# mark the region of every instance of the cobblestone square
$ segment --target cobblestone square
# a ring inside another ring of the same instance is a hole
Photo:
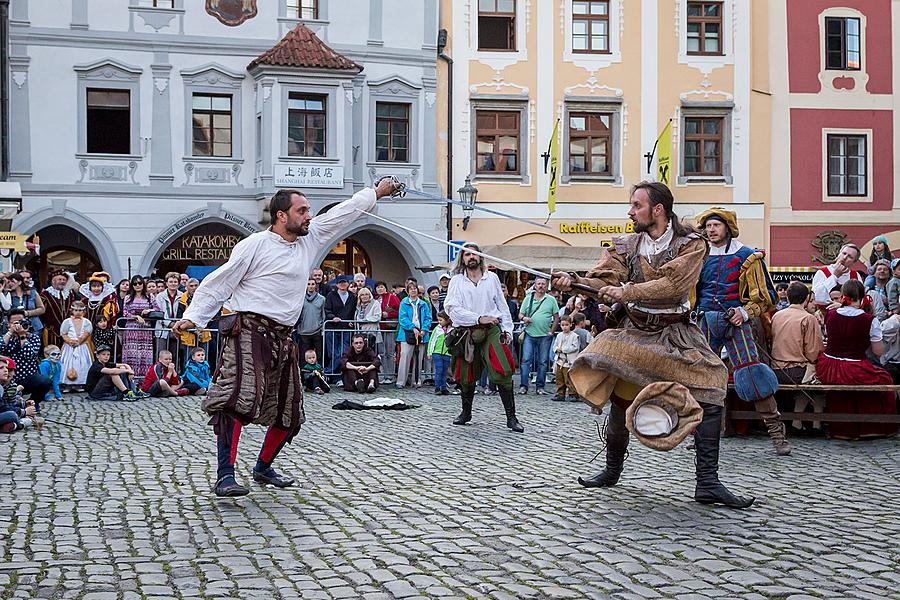
[[[474,421],[467,428],[449,425],[458,410],[458,397],[435,397],[428,391],[408,390],[401,395],[420,408],[404,411],[333,411],[330,407],[346,395],[307,396],[308,423],[275,465],[298,479],[298,485],[284,491],[252,485],[250,496],[235,500],[217,499],[210,490],[214,474],[214,438],[195,397],[132,403],[91,403],[75,400],[46,404],[44,416],[78,425],[76,429],[48,422],[43,431],[0,436],[0,598],[118,600],[181,598],[656,598],[900,598],[900,440],[859,443],[797,439],[792,457],[776,458],[766,437],[724,439],[720,477],[737,492],[757,495],[756,505],[743,513],[693,503],[693,453],[681,447],[665,455],[632,443],[621,484],[609,490],[585,490],[576,484],[576,475],[598,469],[602,458],[587,464],[599,449],[594,417],[581,405],[550,402],[547,397],[518,397],[524,436],[505,430],[499,398],[476,396]],[[238,462],[239,479],[246,482],[264,431],[250,425],[242,437]]]

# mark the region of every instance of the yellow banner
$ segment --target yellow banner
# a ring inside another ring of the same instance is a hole
[[[668,186],[670,182],[671,139],[671,119],[666,125],[659,137],[657,141],[658,154],[657,167],[657,180]]]
[[[548,209],[551,214],[555,211],[556,194],[558,179],[558,155],[559,151],[558,144],[559,119],[555,125],[550,143],[550,148],[549,152],[550,156],[550,181],[548,193]]]
[[[19,234],[18,232],[0,232],[0,249],[11,249],[17,252],[27,252],[26,244],[27,236]]]

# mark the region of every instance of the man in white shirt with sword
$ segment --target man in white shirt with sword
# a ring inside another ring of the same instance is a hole
[[[306,284],[314,257],[328,241],[359,218],[359,212],[373,210],[377,199],[398,192],[399,182],[385,178],[373,189],[365,189],[323,214],[312,218],[308,199],[298,190],[281,189],[271,198],[269,209],[272,224],[269,229],[251,235],[235,246],[228,262],[205,278],[184,315],[172,328],[175,334],[206,326],[227,299],[236,314],[234,319],[222,318],[221,333],[226,339],[216,375],[202,406],[217,436],[218,464],[215,494],[221,496],[244,496],[249,490],[235,481],[234,470],[239,437],[243,424],[252,423],[268,426],[262,449],[252,474],[255,481],[280,487],[293,485],[293,479],[281,476],[272,467],[272,463],[284,445],[296,435],[304,421],[298,350],[291,338],[292,329],[299,319],[304,302]]]

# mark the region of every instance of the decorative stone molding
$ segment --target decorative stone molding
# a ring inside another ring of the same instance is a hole
[[[830,7],[818,15],[818,34],[820,50],[820,68],[818,76],[821,86],[822,93],[834,98],[836,102],[841,102],[840,98],[849,95],[868,95],[866,88],[869,78],[867,71],[867,18],[865,14],[855,9],[839,7]],[[827,17],[850,18],[860,19],[860,70],[830,70],[826,68],[826,55],[825,51],[826,35],[825,22]]]
[[[624,92],[623,89],[611,87],[605,84],[598,83],[598,80],[592,73],[585,83],[568,87],[564,89],[564,94],[568,96],[576,94],[577,90],[584,90],[590,95],[600,92],[610,92],[619,98],[623,97]]]
[[[381,178],[387,176],[395,176],[410,189],[415,190],[421,190],[421,181],[419,167],[410,165],[401,166],[397,167],[381,165],[374,165],[370,164],[368,169],[369,183],[374,187],[375,182]]]
[[[128,183],[137,184],[135,178],[135,174],[138,164],[136,160],[129,160],[127,165],[123,164],[94,163],[92,159],[82,158],[78,163],[80,177],[76,183],[93,182],[101,182]]]
[[[186,179],[184,185],[232,184],[238,187],[244,187],[239,183],[239,178],[241,167],[241,163],[234,163],[230,165],[214,165],[196,164],[192,162],[186,162],[184,166]]]
[[[140,77],[143,71],[141,67],[131,65],[112,59],[106,59],[83,65],[76,65],[74,68],[79,79],[85,79],[115,81],[126,82],[137,81]]]
[[[498,92],[503,92],[505,88],[511,88],[517,91],[523,95],[529,95],[529,87],[506,82],[501,74],[500,70],[496,70],[494,75],[491,81],[474,84],[470,85],[470,92],[474,94],[478,93],[479,88],[493,88],[493,91]]]
[[[398,76],[393,76],[382,80],[366,83],[371,93],[377,93],[383,96],[392,96],[410,98],[418,98],[423,87]]]
[[[174,0],[174,8],[143,6],[139,4],[139,0],[130,0],[129,10],[130,14],[129,32],[142,29],[139,23],[136,28],[135,16],[139,17],[144,26],[152,29],[156,32],[169,28],[168,33],[184,33],[183,28],[185,10],[184,9],[184,0]],[[172,25],[177,16],[178,26],[177,30]]]
[[[739,17],[735,5],[735,0],[722,0],[722,33],[721,45],[723,51],[722,55],[693,55],[687,53],[687,0],[675,0],[674,29],[678,44],[678,62],[697,69],[707,76],[715,69],[734,63],[734,40],[737,27],[750,27],[750,23],[738,23]]]
[[[563,34],[563,60],[585,69],[594,76],[597,71],[622,62],[621,43],[624,34],[625,0],[610,0],[609,6],[608,35],[609,53],[582,53],[573,51],[572,37],[573,23],[573,9],[571,0],[560,0],[560,27]]]
[[[185,69],[180,72],[185,84],[199,86],[222,88],[229,89],[240,88],[242,80],[245,78],[245,74],[231,70],[221,65],[214,63],[208,63],[192,69]]]

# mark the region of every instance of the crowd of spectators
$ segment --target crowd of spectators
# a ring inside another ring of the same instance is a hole
[[[174,396],[206,393],[217,356],[216,321],[208,329],[175,336],[167,327],[189,307],[199,281],[181,273],[167,273],[163,278],[136,276],[113,283],[107,273],[97,272],[81,285],[63,271],[52,272],[43,291],[29,271],[0,274],[0,381],[5,389],[0,407],[0,431],[40,426],[40,406],[43,401],[63,399],[66,393],[81,392],[94,399],[136,400],[152,396]],[[307,285],[305,306],[295,330],[305,388],[311,393],[328,393],[336,383],[348,391],[373,393],[385,383],[400,388],[433,385],[435,395],[454,393],[445,337],[454,326],[443,309],[451,274],[440,274],[438,284],[426,288],[410,275],[404,282],[375,281],[362,273],[337,275],[328,280],[322,269],[313,269]],[[877,237],[867,258],[851,243],[842,248],[834,263],[817,270],[810,285],[797,280],[775,286],[775,308],[761,317],[757,340],[781,383],[900,384],[900,258],[894,259],[886,239]],[[567,374],[575,358],[607,325],[610,308],[585,295],[562,296],[545,281],[522,273],[502,286],[516,328],[513,343],[520,368],[519,394],[548,395],[546,384],[556,382],[555,401],[581,401]],[[814,412],[852,412],[897,413],[895,393],[811,395],[801,391],[779,394],[784,410],[801,413],[811,404]],[[865,424],[830,424],[831,435],[850,438],[896,433],[896,425]],[[799,419],[792,424],[795,433],[821,434],[822,425],[817,421],[806,427]],[[483,394],[495,394],[483,377],[476,390]],[[852,268],[862,261],[865,271]]]

